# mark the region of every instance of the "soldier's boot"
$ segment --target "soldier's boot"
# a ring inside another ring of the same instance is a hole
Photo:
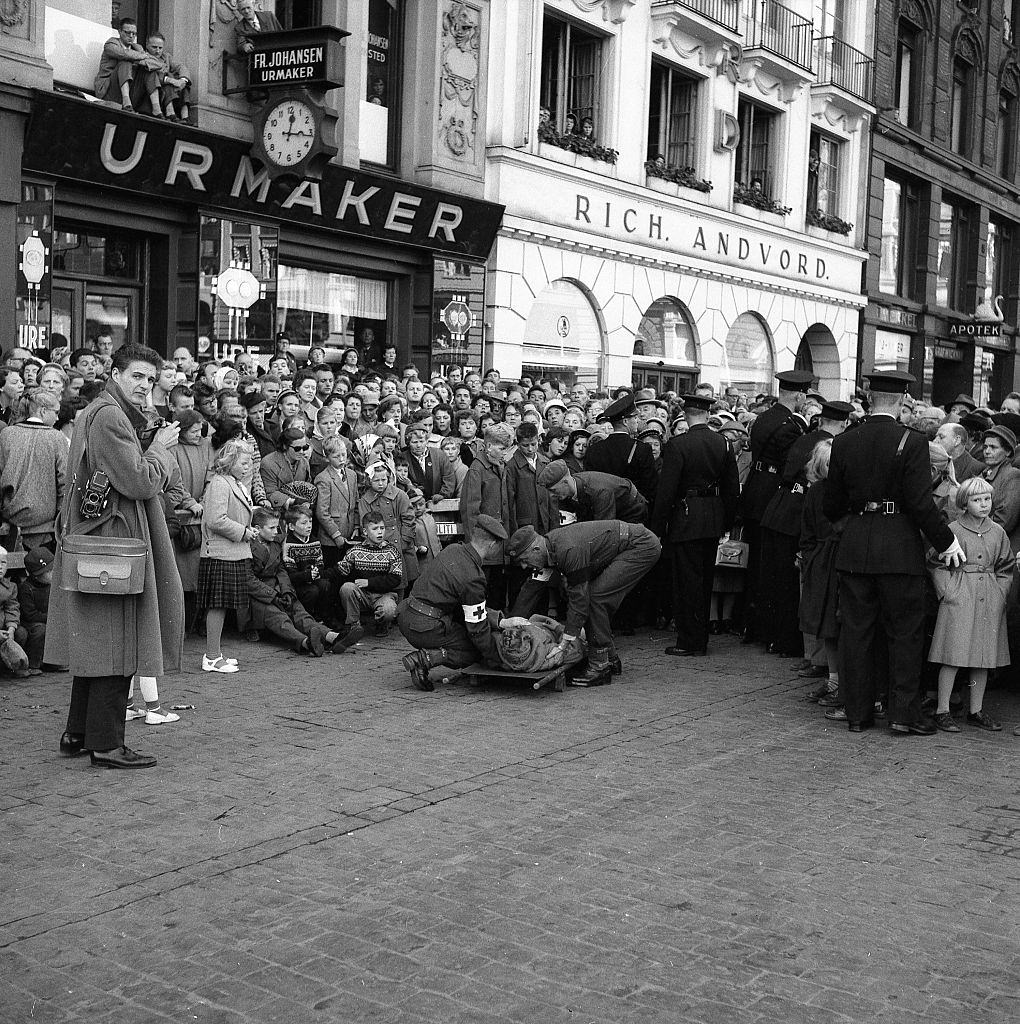
[[[589,649],[588,666],[583,674],[575,677],[570,681],[570,685],[578,687],[590,687],[606,685],[611,682],[612,671],[610,661],[611,648],[606,647]]]
[[[614,644],[611,644],[609,648],[609,662],[612,676],[618,676],[622,674],[623,668],[621,660]]]
[[[401,658],[402,666],[411,674],[413,685],[418,689],[424,691],[434,691],[434,685],[429,677],[430,668],[441,664],[445,661],[447,653],[443,648],[432,650],[421,650],[413,651]]]

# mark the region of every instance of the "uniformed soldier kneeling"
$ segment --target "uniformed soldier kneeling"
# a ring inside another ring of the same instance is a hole
[[[488,557],[501,556],[507,533],[500,521],[481,513],[475,519],[470,540],[447,546],[433,561],[428,563],[414,584],[410,595],[398,608],[397,623],[399,630],[415,650],[402,658],[402,664],[409,671],[416,689],[430,691],[435,689],[428,672],[439,666],[463,668],[480,660],[493,667],[500,666],[492,631],[501,622],[501,612],[486,609],[486,581],[483,565]]]
[[[611,619],[625,597],[658,562],[662,546],[655,534],[642,525],[612,520],[571,524],[540,537],[532,526],[520,527],[510,539],[509,554],[512,559],[537,571],[522,589],[514,610],[530,607],[534,600],[535,590],[546,587],[557,572],[565,587],[568,602],[566,630],[560,644],[565,648],[575,644],[583,627],[587,628],[588,670],[571,681],[575,686],[598,686],[610,682],[612,673],[623,671],[613,642]]]

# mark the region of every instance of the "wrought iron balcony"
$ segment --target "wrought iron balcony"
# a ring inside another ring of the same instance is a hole
[[[837,38],[831,36],[815,39],[815,51],[817,71],[817,84],[822,85],[831,85],[870,105],[874,103],[874,61],[865,54]]]
[[[696,12],[705,18],[733,32],[737,31],[738,26],[739,0],[677,0],[677,5]]]
[[[812,23],[784,5],[773,0],[751,0],[749,7],[750,13],[745,19],[745,47],[750,50],[759,49],[774,55],[808,72],[812,72]]]

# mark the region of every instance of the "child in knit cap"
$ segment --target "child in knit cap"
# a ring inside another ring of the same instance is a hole
[[[25,556],[26,575],[18,585],[18,594],[21,612],[21,624],[26,634],[25,647],[30,670],[41,670],[52,576],[53,553],[46,547],[36,547],[27,552]]]

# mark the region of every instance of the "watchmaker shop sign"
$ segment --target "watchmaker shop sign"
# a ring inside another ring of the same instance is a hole
[[[300,87],[326,90],[343,85],[343,60],[342,39],[349,34],[332,26],[317,27],[261,33],[253,38],[254,52],[249,54],[249,86],[270,89],[285,87]]]
[[[325,78],[325,48],[320,46],[276,48],[250,54],[249,85],[253,87],[287,84],[307,85],[310,80]]]
[[[40,92],[36,94],[24,152],[24,168],[49,176],[200,206],[204,209],[222,208],[343,233],[482,259],[487,258],[502,220],[503,206],[330,164],[320,181],[272,179],[243,142],[121,112],[116,109]]]

